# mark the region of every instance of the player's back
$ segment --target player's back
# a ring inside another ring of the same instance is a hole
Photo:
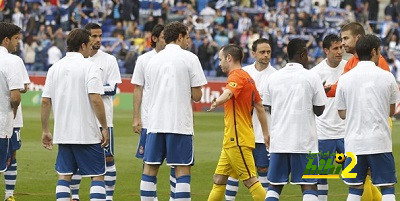
[[[344,104],[346,108],[346,129],[345,144],[349,143],[349,139],[356,144],[351,145],[356,150],[345,150],[361,154],[379,153],[383,150],[389,151],[389,145],[391,151],[390,130],[388,120],[390,108],[390,104],[396,103],[397,97],[398,87],[392,74],[377,67],[372,61],[360,61],[355,68],[340,77],[338,86],[336,103],[344,103],[337,106],[340,110]],[[364,149],[358,149],[366,144],[375,144]]]
[[[193,115],[191,103],[191,88],[201,86],[205,84],[205,77],[198,59],[194,54],[181,48],[177,45],[173,44],[168,44],[165,48],[153,57],[149,62],[145,71],[146,81],[149,85],[149,91],[148,132],[163,132],[178,133],[193,134]]]
[[[268,81],[263,103],[271,106],[271,116],[272,120],[271,131],[271,144],[270,153],[307,153],[312,150],[313,154],[317,152],[317,136],[315,124],[315,119],[313,110],[313,106],[321,106],[325,104],[326,99],[319,76],[313,72],[304,69],[302,65],[295,63],[288,63],[284,68],[270,76]]]
[[[46,81],[48,96],[51,98],[55,122],[54,125],[54,143],[70,143],[77,144],[91,142],[99,142],[100,138],[100,135],[96,120],[95,114],[91,106],[89,97],[89,93],[94,91],[100,94],[103,94],[99,70],[92,61],[85,59],[80,53],[74,52],[68,52],[66,56],[55,64],[49,69]],[[73,134],[74,138],[70,138]]]

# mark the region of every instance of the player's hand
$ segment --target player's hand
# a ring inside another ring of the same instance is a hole
[[[109,135],[108,128],[104,129],[104,127],[101,132],[102,132],[101,147],[103,148],[107,146],[108,146],[109,142]]]
[[[326,82],[325,80],[322,84],[324,88],[325,93],[329,92],[331,89],[332,85],[326,85],[325,86]]]
[[[216,102],[216,98],[215,97],[212,101],[212,103],[209,110],[206,111],[208,112],[213,111],[216,107],[217,106]]]
[[[264,134],[264,141],[267,148],[268,150],[270,147],[270,137],[269,132],[266,138]]]
[[[52,150],[53,142],[52,143],[52,139],[53,141],[52,136],[50,132],[42,132],[42,146],[47,149],[50,150]]]
[[[132,127],[133,127],[133,131],[136,133],[140,134],[142,129],[142,125],[141,118],[139,117],[134,117]]]

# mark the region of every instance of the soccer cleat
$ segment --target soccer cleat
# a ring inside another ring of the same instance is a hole
[[[15,201],[15,197],[13,196],[11,196],[9,197],[4,201]]]

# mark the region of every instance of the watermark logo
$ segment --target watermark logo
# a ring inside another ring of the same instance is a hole
[[[346,156],[342,153],[328,153],[330,152],[325,153],[319,152],[321,153],[312,153],[310,152],[307,156],[308,162],[302,178],[305,179],[339,179],[340,177],[345,178],[356,178],[357,173],[349,173],[354,168],[357,163],[357,156],[352,152],[346,152]],[[342,170],[342,165],[346,157],[350,157],[352,159],[350,163],[347,167]],[[318,161],[318,167],[313,160],[318,160],[319,156],[321,158],[326,158],[331,156],[328,160],[322,159]],[[334,162],[336,161],[337,165]]]

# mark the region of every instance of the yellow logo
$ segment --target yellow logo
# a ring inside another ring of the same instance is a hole
[[[341,154],[336,154],[335,160],[338,164],[342,164],[345,160],[345,157],[343,153],[339,153]]]
[[[234,87],[232,88],[236,88],[237,87],[237,83],[233,82],[229,82],[229,86]]]

